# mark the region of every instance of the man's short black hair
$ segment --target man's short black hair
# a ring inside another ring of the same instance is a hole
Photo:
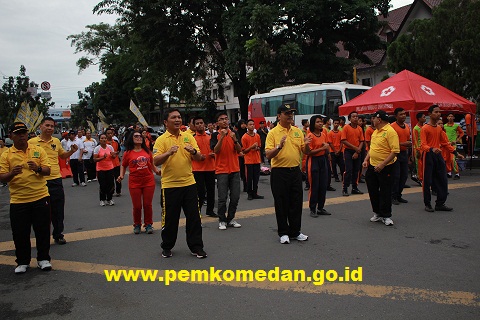
[[[403,108],[396,108],[394,111],[395,116],[399,115],[397,114],[403,111],[405,111],[405,109]]]
[[[419,112],[418,114],[417,112],[416,119],[418,120],[424,116],[424,113],[423,112]]]
[[[205,122],[203,117],[201,116],[196,116],[192,118],[194,126],[196,124],[194,123],[198,120],[201,120]]]
[[[358,115],[359,114],[355,111],[353,111],[349,113],[348,118],[350,121],[352,114],[354,114],[354,113]]]
[[[222,111],[218,112],[215,116],[215,121],[219,121],[218,120],[219,117],[224,115],[228,117],[228,115],[225,111]]]
[[[40,124],[46,123],[44,122],[46,121],[50,121],[54,122],[55,125],[56,123],[56,122],[52,117],[48,116],[49,117],[44,117],[42,120]]]
[[[301,122],[302,126],[306,126],[305,125],[308,121],[308,119],[302,119]]]
[[[181,116],[181,113],[179,109],[175,108],[168,108],[166,109],[165,110],[163,116],[163,120],[166,121],[171,113],[175,112],[176,111],[180,113]]]
[[[431,105],[428,109],[428,113],[431,114],[435,108],[439,108],[439,106],[435,104]]]

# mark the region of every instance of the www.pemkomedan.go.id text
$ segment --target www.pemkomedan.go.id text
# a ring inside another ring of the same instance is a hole
[[[143,282],[160,282],[167,286],[174,282],[250,282],[254,281],[261,282],[267,281],[272,282],[311,282],[315,285],[319,286],[327,282],[362,282],[363,278],[363,267],[354,268],[346,267],[340,272],[332,269],[328,270],[320,269],[310,272],[300,269],[281,269],[277,267],[267,270],[254,270],[244,269],[236,270],[228,269],[224,270],[211,267],[209,269],[201,270],[173,270],[169,269],[165,270],[141,269],[129,270],[122,269],[104,270],[106,280],[110,282],[117,282],[121,281],[132,282],[142,281]]]

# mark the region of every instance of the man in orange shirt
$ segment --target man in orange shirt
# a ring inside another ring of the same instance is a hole
[[[218,131],[213,134],[210,141],[210,146],[216,156],[216,167],[215,172],[217,180],[218,198],[218,207],[217,214],[219,218],[219,230],[225,230],[229,226],[236,228],[242,227],[239,223],[234,220],[240,196],[240,169],[238,155],[241,151],[241,146],[235,133],[229,129],[229,120],[228,115],[224,112],[219,112],[216,116]],[[230,190],[230,201],[228,207],[228,215],[226,215],[227,211],[227,198]]]
[[[243,149],[245,165],[245,169],[247,185],[248,200],[259,199],[263,199],[264,196],[257,195],[258,185],[260,174],[260,165],[261,161],[260,154],[261,143],[260,136],[254,132],[255,126],[254,121],[250,119],[247,122],[247,132],[243,135],[241,140]]]
[[[217,217],[214,211],[215,195],[215,155],[213,151],[210,147],[210,135],[207,134],[205,130],[205,124],[202,117],[195,117],[193,121],[195,127],[195,131],[194,137],[199,147],[201,155],[201,161],[192,161],[192,168],[198,192],[199,206],[200,213],[206,196],[207,202],[206,215],[210,217]]]
[[[395,161],[393,169],[392,203],[392,204],[397,205],[401,203],[408,203],[408,201],[402,198],[402,193],[408,178],[408,148],[411,148],[412,144],[410,133],[410,127],[405,123],[406,117],[406,111],[402,108],[396,108],[394,111],[396,121],[390,125],[397,133],[399,137],[400,152],[397,156],[397,161]]]
[[[333,129],[327,134],[328,142],[330,146],[331,163],[333,175],[336,182],[340,182],[339,176],[337,170],[337,164],[340,169],[340,175],[344,176],[345,166],[343,155],[343,146],[341,143],[341,133],[339,129],[340,120],[337,118],[333,120]]]
[[[436,104],[429,107],[428,112],[430,119],[429,123],[424,125],[421,130],[421,147],[424,167],[423,180],[423,194],[425,207],[425,211],[429,212],[440,211],[451,211],[454,209],[445,205],[448,193],[448,182],[445,162],[441,153],[441,148],[445,148],[450,152],[458,156],[458,154],[451,145],[442,129],[437,123],[441,116],[440,108]],[[437,196],[435,210],[431,207],[431,196],[430,192],[431,186],[437,192]]]
[[[358,124],[358,116],[357,112],[351,112],[348,117],[350,124],[344,126],[342,131],[341,138],[342,143],[345,147],[344,153],[345,171],[343,182],[343,196],[349,196],[348,188],[352,183],[352,194],[364,194],[357,188],[361,161],[360,156],[364,141],[363,129]]]

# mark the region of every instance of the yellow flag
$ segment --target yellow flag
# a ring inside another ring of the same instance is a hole
[[[148,124],[146,121],[144,117],[136,105],[134,103],[132,99],[130,102],[130,109],[132,112],[137,118],[140,123],[144,126],[148,126]]]
[[[44,117],[42,113],[40,114],[39,115],[36,121],[31,129],[31,131],[35,131],[37,129]]]
[[[98,110],[97,114],[104,129],[109,127],[108,122],[107,124],[107,120],[105,116],[101,110]]]
[[[15,122],[21,122],[27,125],[28,128],[28,126],[27,121],[28,123],[28,116],[30,112],[30,109],[26,101],[24,101],[21,105],[17,113],[17,115],[14,121]]]
[[[90,128],[92,133],[95,132],[95,128],[93,124],[90,120],[87,120],[87,122]]]
[[[27,120],[28,122],[27,126],[30,130],[31,131],[36,130],[33,127],[37,120],[39,116],[39,111],[37,106],[36,105],[34,109],[31,113],[30,116]]]

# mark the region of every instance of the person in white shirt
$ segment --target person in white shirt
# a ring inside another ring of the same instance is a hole
[[[85,141],[86,137],[84,133],[86,132],[82,129],[79,129],[77,132],[77,138],[81,140],[83,142]]]
[[[68,136],[67,147],[67,151],[70,151],[72,144],[76,144],[79,149],[70,156],[70,165],[72,172],[74,184],[73,182],[72,187],[78,186],[80,183],[82,186],[86,186],[84,172],[82,155],[84,151],[84,145],[82,141],[76,136],[76,132],[74,130],[70,130]]]
[[[87,130],[86,133],[85,140],[83,141],[84,145],[84,151],[82,157],[86,171],[87,171],[87,182],[96,181],[96,166],[93,160],[93,154],[94,150],[97,145],[97,141],[91,137],[91,130]]]

